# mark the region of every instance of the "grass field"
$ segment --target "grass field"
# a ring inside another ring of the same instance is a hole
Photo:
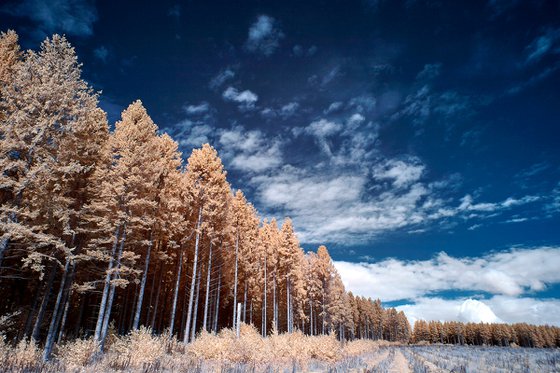
[[[487,347],[440,345],[410,346],[362,340],[342,344],[333,336],[308,337],[300,333],[274,335],[263,339],[254,328],[246,326],[242,330],[241,338],[237,339],[234,332],[226,329],[217,335],[203,334],[193,343],[185,345],[167,336],[153,336],[149,330],[142,329],[127,336],[112,335],[105,353],[99,354],[93,340],[78,340],[56,347],[54,360],[42,363],[40,350],[33,343],[23,342],[14,347],[6,343],[0,343],[0,372],[208,372],[361,372],[412,372],[417,373],[466,372],[532,372],[545,373],[560,372],[560,349]]]

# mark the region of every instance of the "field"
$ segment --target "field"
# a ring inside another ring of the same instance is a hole
[[[59,346],[55,350],[55,358],[47,363],[42,362],[40,349],[31,343],[23,342],[14,347],[0,341],[0,372],[201,372],[311,372],[403,372],[426,373],[453,372],[535,372],[544,373],[560,372],[560,349],[485,347],[438,345],[412,346],[362,340],[342,344],[333,336],[321,336],[311,337],[298,333],[274,335],[263,339],[253,327],[244,326],[239,340],[232,330],[225,329],[217,335],[203,334],[193,343],[185,345],[167,336],[153,336],[150,330],[142,329],[127,336],[111,335],[105,353],[99,354],[92,339],[78,340]]]

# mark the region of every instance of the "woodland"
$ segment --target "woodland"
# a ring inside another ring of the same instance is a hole
[[[560,347],[560,328],[547,326],[417,321],[413,331],[403,311],[383,307],[380,300],[367,299],[347,292],[325,245],[312,252],[303,252],[290,219],[263,219],[241,190],[233,191],[218,152],[208,143],[186,155],[181,154],[176,141],[158,129],[139,100],[131,103],[114,126],[108,123],[106,114],[99,106],[99,94],[81,77],[81,64],[66,37],[55,35],[45,40],[37,51],[21,51],[16,32],[8,31],[0,35],[0,330],[6,344],[13,347],[27,340],[41,347],[41,358],[47,362],[65,341],[92,340],[96,351],[105,351],[113,336],[125,336],[144,329],[149,334],[185,344],[194,343],[197,338],[227,330],[237,333],[248,324],[261,337],[298,333],[305,336],[332,335],[340,341],[367,339],[406,343],[411,342],[540,347]]]

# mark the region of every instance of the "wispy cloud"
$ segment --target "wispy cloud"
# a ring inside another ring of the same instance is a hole
[[[202,103],[196,104],[195,105],[191,104],[185,106],[184,109],[187,114],[194,115],[200,115],[205,114],[209,112],[211,108],[208,102],[203,101]]]
[[[225,69],[220,71],[217,75],[213,77],[209,83],[209,87],[214,90],[216,90],[222,86],[223,84],[232,79],[236,76],[234,70],[229,67]]]
[[[254,23],[253,23],[249,29],[247,41],[245,43],[245,49],[250,52],[261,54],[265,56],[270,56],[279,48],[280,40],[285,36],[279,28],[278,23],[274,18],[266,15],[260,15]]]
[[[260,130],[247,130],[241,126],[236,126],[234,128],[220,131],[218,141],[222,149],[221,153],[225,160],[232,168],[250,173],[261,172],[273,168],[277,168],[282,162],[281,142],[278,139],[266,137]]]
[[[27,18],[36,23],[38,31],[37,37],[42,38],[56,32],[79,36],[91,36],[93,33],[93,25],[98,18],[96,8],[93,0],[25,0],[16,5],[2,7],[3,10],[14,16]]]
[[[526,64],[532,64],[537,63],[547,55],[550,54],[560,54],[560,28],[558,29],[549,29],[542,34],[535,38],[526,48],[527,57],[526,60]]]
[[[109,56],[109,51],[104,45],[101,46],[93,50],[94,57],[101,61],[101,62],[106,63]]]
[[[238,108],[243,111],[253,110],[258,99],[258,95],[253,92],[249,90],[240,91],[235,88],[230,86],[224,91],[222,95],[223,99],[230,102],[234,102],[238,104]]]

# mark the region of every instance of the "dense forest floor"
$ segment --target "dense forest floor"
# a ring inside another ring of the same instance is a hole
[[[104,353],[99,353],[94,340],[77,340],[55,347],[55,358],[46,363],[42,362],[42,351],[33,344],[25,341],[14,347],[6,343],[0,343],[0,372],[7,372],[182,372],[415,372],[429,373],[450,372],[560,372],[560,349],[554,349],[436,345],[405,345],[380,341],[358,340],[342,344],[333,336],[306,336],[300,333],[273,335],[264,339],[253,327],[243,325],[239,339],[231,329],[222,330],[218,335],[202,334],[192,343],[185,345],[167,336],[153,336],[149,329],[141,329],[127,336],[111,334]]]

